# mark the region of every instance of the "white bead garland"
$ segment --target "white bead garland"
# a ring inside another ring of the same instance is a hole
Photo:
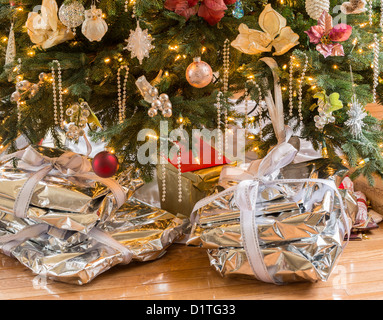
[[[295,57],[292,54],[290,58],[289,75],[289,114],[291,118],[293,115],[293,70]]]
[[[303,121],[302,108],[302,96],[303,92],[302,92],[304,80],[308,65],[308,57],[305,53],[305,61],[304,68],[303,68],[299,84],[298,97],[298,106],[299,118],[302,122]]]
[[[262,126],[263,122],[262,117],[264,105],[264,102],[262,98],[262,91],[259,85],[253,80],[248,80],[247,83],[249,83],[255,86],[258,90],[259,97],[258,99],[256,115],[260,116],[259,117],[259,132],[260,140],[264,139],[263,138]],[[245,127],[247,130],[248,120],[248,112],[249,114],[248,105],[248,99],[250,96],[249,91],[247,85],[245,88],[245,107],[246,111],[245,120]]]
[[[177,156],[177,161],[178,179],[178,202],[181,203],[182,201],[182,180],[181,163],[181,149],[178,145]]]
[[[163,145],[164,143],[162,139],[160,142],[161,145],[160,150],[162,150],[161,155],[161,165],[162,183],[162,202],[165,202],[166,198],[166,164],[163,158],[164,156],[163,149]]]
[[[221,122],[221,101],[223,98],[223,94],[220,90],[217,95],[216,101],[217,115],[217,134],[218,156],[218,160],[221,160],[222,158],[222,141]]]
[[[230,58],[230,40],[226,39],[224,43],[223,54],[223,68],[224,72],[223,79],[223,93],[225,97],[228,91],[229,85],[229,80]],[[225,106],[224,111],[224,121],[225,139],[224,146],[226,151],[228,148],[228,115],[227,106]]]
[[[380,45],[377,34],[374,34],[374,51],[373,70],[374,74],[373,85],[373,102],[376,103],[377,101],[377,88],[379,84],[379,75],[380,71],[379,60],[380,49]]]
[[[308,57],[305,53],[305,61],[304,66],[302,70],[301,76],[299,80],[298,93],[298,113],[300,121],[303,121],[302,109],[302,105],[303,87],[304,81],[308,66]],[[293,105],[294,107],[293,98],[294,94],[293,93],[293,72],[294,62],[296,58],[293,56],[290,57],[289,76],[289,116],[292,117],[293,115]]]
[[[121,123],[125,120],[126,116],[125,117],[126,105],[126,86],[129,74],[129,70],[128,66],[124,65],[119,68],[117,73],[118,91],[118,97],[119,117],[119,122]],[[125,70],[126,71],[123,86],[123,93],[121,93],[121,78],[120,76],[121,70]]]
[[[54,60],[51,68],[53,81],[52,85],[53,91],[53,97],[54,117],[54,121],[56,126],[60,126],[63,130],[64,126],[64,111],[63,107],[62,88],[62,84],[61,67],[60,63],[58,60]],[[59,115],[58,117],[57,102],[56,81],[55,67],[53,65],[57,64],[58,91],[59,97]]]
[[[373,17],[372,19],[373,13],[373,0],[369,0],[368,3],[369,7],[368,11],[369,21],[370,26],[374,25],[373,24]]]
[[[383,0],[380,0],[380,7],[381,5],[380,14],[381,14],[380,19],[380,27],[383,31]]]

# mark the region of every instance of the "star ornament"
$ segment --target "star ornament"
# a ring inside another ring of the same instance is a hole
[[[148,35],[148,30],[142,30],[137,20],[137,27],[135,31],[131,30],[130,33],[129,39],[124,41],[127,41],[127,46],[123,49],[130,51],[132,59],[136,57],[139,61],[141,65],[144,58],[149,58],[149,51],[156,47],[152,45],[153,38],[149,33]]]

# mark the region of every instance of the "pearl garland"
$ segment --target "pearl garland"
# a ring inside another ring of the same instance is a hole
[[[290,58],[289,78],[289,114],[291,118],[293,115],[293,70],[295,57],[292,54]]]
[[[379,84],[379,72],[380,74],[379,60],[380,46],[377,34],[374,34],[374,52],[373,69],[374,73],[373,86],[373,102],[376,103],[377,101],[377,88]]]
[[[57,126],[59,125],[63,130],[64,126],[64,111],[63,107],[62,88],[62,84],[61,67],[60,63],[58,60],[54,60],[51,68],[53,81],[52,85],[53,91],[53,97],[54,117],[55,125]],[[54,64],[57,64],[58,91],[59,97],[59,102],[60,122],[58,118],[57,102],[56,81],[56,77]]]
[[[371,27],[373,24],[373,0],[370,0],[368,4],[369,6],[368,12],[369,18],[369,23]]]
[[[253,80],[248,80],[247,82],[255,86],[258,90],[259,97],[258,100],[257,109],[256,114],[259,115],[259,129],[260,140],[264,139],[263,138],[262,125],[263,121],[262,119],[263,109],[265,104],[262,98],[262,91],[259,85]],[[245,111],[245,130],[247,129],[248,123],[248,112],[249,114],[248,105],[248,97],[250,96],[249,91],[247,85],[245,88]]]
[[[229,86],[229,79],[230,57],[230,40],[226,39],[224,43],[223,54],[223,73],[224,71],[223,80],[223,93],[225,97],[227,93]],[[225,139],[225,150],[229,149],[228,148],[228,114],[227,107],[225,107],[224,110],[224,117]]]
[[[165,202],[166,198],[166,164],[163,158],[164,156],[163,147],[164,149],[164,142],[161,138],[160,142],[161,146],[160,145],[161,153],[161,165],[162,183],[162,202]]]
[[[181,203],[182,201],[182,180],[181,163],[181,148],[177,145],[178,150],[177,151],[177,158],[178,182],[178,202]]]
[[[380,20],[380,27],[383,31],[383,0],[381,0],[380,3],[381,8],[381,12],[379,13],[381,13]]]
[[[118,97],[119,117],[119,122],[121,123],[125,120],[126,102],[126,86],[129,74],[129,70],[128,66],[124,65],[119,68],[117,73],[118,91]],[[121,95],[121,79],[120,74],[123,69],[127,70],[126,71],[123,86],[123,92]]]
[[[302,105],[303,85],[305,76],[307,71],[308,63],[308,57],[305,53],[305,63],[299,80],[298,95],[298,113],[300,121],[303,121],[302,109]],[[289,78],[289,114],[291,118],[293,115],[293,69],[295,57],[291,55],[290,59]]]
[[[305,53],[305,63],[301,76],[299,84],[298,97],[298,107],[299,117],[301,121],[303,121],[302,108],[302,96],[303,92],[302,92],[304,80],[305,75],[307,70],[308,64],[308,57]]]
[[[222,158],[222,141],[221,122],[221,99],[223,98],[223,94],[220,90],[217,95],[216,101],[217,115],[217,132],[218,138],[217,136],[218,152],[218,160],[221,160]]]

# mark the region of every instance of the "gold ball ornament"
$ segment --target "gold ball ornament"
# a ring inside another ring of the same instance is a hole
[[[203,61],[202,62],[200,57],[197,57],[193,59],[193,63],[191,63],[188,67],[186,71],[186,78],[189,84],[197,88],[201,88],[205,87],[210,84],[213,78],[213,73],[212,69],[209,64]]]

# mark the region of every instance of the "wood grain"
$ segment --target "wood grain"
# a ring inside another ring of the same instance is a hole
[[[232,300],[269,299],[293,300],[298,299],[308,300],[323,299],[332,300],[336,299],[351,300],[383,299],[383,257],[381,253],[383,246],[383,232],[381,228],[372,231],[367,240],[350,242],[346,248],[329,281],[314,283],[301,283],[279,286],[263,283],[256,280],[246,278],[223,278],[210,266],[205,250],[178,244],[171,246],[165,256],[158,260],[144,263],[135,263],[125,266],[118,266],[104,273],[87,285],[81,286],[73,285],[42,279],[34,274],[15,260],[4,255],[0,254],[0,300],[12,299],[31,300],[116,300],[120,299],[131,300],[170,300],[174,299],[191,300],[199,300],[228,299]]]

